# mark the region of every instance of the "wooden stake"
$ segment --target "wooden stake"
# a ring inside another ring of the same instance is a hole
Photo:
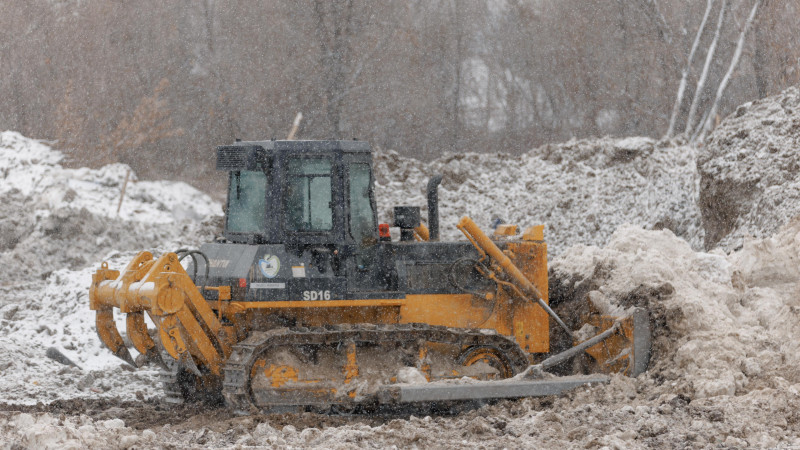
[[[293,122],[293,124],[290,132],[288,136],[287,135],[287,140],[294,140],[299,127],[301,121],[303,117],[302,112],[298,112]]]
[[[117,210],[117,215],[119,215],[126,190],[127,185],[129,180],[130,170],[131,169],[127,169],[125,177],[122,188]]]

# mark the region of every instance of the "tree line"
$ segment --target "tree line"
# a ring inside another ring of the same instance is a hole
[[[54,142],[77,165],[125,162],[143,177],[184,179],[209,190],[220,182],[213,172],[214,146],[238,139],[286,138],[298,113],[303,113],[295,137],[302,139],[362,139],[407,155],[429,160],[445,152],[522,152],[546,143],[601,135],[682,135],[699,141],[717,122],[741,103],[778,92],[800,79],[799,4],[775,0],[593,0],[411,0],[399,2],[363,0],[321,0],[256,2],[240,0],[90,0],[33,0],[6,3],[0,16],[0,127]]]

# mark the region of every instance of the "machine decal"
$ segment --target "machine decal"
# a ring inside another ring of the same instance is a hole
[[[268,278],[275,278],[277,275],[280,268],[280,262],[279,258],[275,255],[270,255],[268,254],[264,256],[264,258],[259,260],[258,263],[259,268],[264,276]]]
[[[305,278],[306,276],[305,268],[304,264],[299,265],[301,266],[292,266],[292,271],[293,277],[298,278]]]
[[[209,267],[212,268],[227,268],[230,262],[230,260],[224,259],[210,259],[209,262]]]
[[[330,290],[323,290],[325,291],[319,290],[321,291],[303,291],[303,300],[308,300],[312,301],[319,300],[331,300],[331,294]]]
[[[286,288],[286,284],[284,283],[251,283],[250,286],[253,289],[284,289]]]

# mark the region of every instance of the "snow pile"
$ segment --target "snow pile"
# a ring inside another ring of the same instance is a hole
[[[717,127],[698,156],[698,167],[701,177],[700,205],[706,230],[705,248],[719,245],[727,249],[740,248],[744,239],[750,236],[762,238],[769,236],[793,217],[800,215],[800,179],[797,174],[800,164],[800,91],[796,86],[778,95],[742,105]]]
[[[4,182],[0,185],[0,195],[5,197],[14,195],[27,201],[30,209],[38,209],[44,212],[65,208],[80,209],[84,208],[93,215],[109,218],[118,217],[123,220],[150,223],[171,223],[177,221],[199,221],[210,215],[221,215],[221,207],[205,194],[183,183],[167,181],[138,181],[135,174],[131,171],[125,197],[118,215],[117,210],[122,185],[129,167],[123,164],[111,164],[98,169],[64,169],[59,164],[63,158],[63,154],[38,141],[27,138],[15,132],[6,131],[0,134],[0,173]]]
[[[35,416],[30,414],[18,414],[11,417],[0,416],[0,433],[6,434],[3,440],[10,448],[36,448],[40,449],[51,448],[67,449],[90,448],[123,449],[136,445],[147,447],[148,438],[156,437],[154,432],[139,434],[134,430],[127,428],[122,420],[116,419],[97,421],[81,416],[72,416],[62,419],[49,414]]]
[[[591,298],[596,295],[625,306],[633,302],[650,308],[654,325],[654,360],[648,373],[638,381],[622,379],[618,382],[647,386],[646,394],[651,398],[680,394],[688,401],[703,399],[714,405],[737,405],[726,408],[725,414],[740,416],[758,409],[755,405],[778,396],[797,403],[800,398],[800,372],[797,368],[800,357],[800,325],[797,320],[800,313],[800,271],[797,264],[800,253],[800,219],[792,222],[772,238],[746,241],[742,249],[727,256],[720,251],[709,253],[695,252],[683,241],[668,231],[647,231],[629,226],[621,227],[613,236],[606,247],[582,246],[573,247],[552,264],[552,277],[574,294],[584,292]],[[762,426],[768,426],[773,417],[765,413],[750,419]],[[785,429],[772,436],[780,440],[790,437]],[[761,445],[747,438],[748,445]]]
[[[380,221],[391,223],[392,206],[415,205],[426,209],[425,190],[428,178],[437,172],[445,175],[440,188],[441,235],[444,240],[464,238],[455,227],[462,215],[469,215],[486,231],[495,217],[522,227],[545,223],[545,236],[552,256],[575,244],[603,245],[619,225],[629,223],[655,229],[668,228],[699,249],[703,237],[697,201],[696,151],[691,147],[669,142],[657,142],[647,138],[574,140],[564,144],[544,146],[521,156],[467,153],[446,155],[429,163],[401,157],[393,151],[378,151],[375,156],[376,188]]]
[[[618,303],[630,302],[632,298],[650,308],[656,316],[654,321],[665,328],[655,330],[656,364],[653,370],[665,378],[676,382],[675,391],[701,398],[742,393],[759,384],[763,377],[782,377],[798,384],[800,380],[791,368],[800,360],[800,345],[791,337],[800,334],[800,326],[792,320],[800,303],[796,294],[800,288],[800,272],[796,263],[800,250],[800,222],[795,222],[774,237],[761,241],[749,241],[740,252],[731,254],[694,252],[686,243],[668,231],[646,231],[630,226],[620,227],[605,248],[582,246],[573,247],[552,265],[553,277],[576,286],[590,286],[604,297]]]
[[[207,217],[222,215],[221,206],[205,194],[184,183],[136,181],[136,175],[131,172],[119,216],[117,212],[122,185],[129,167],[121,164],[112,164],[99,169],[66,169],[60,166],[63,155],[41,143],[14,132],[0,133],[0,244],[0,286],[30,282],[61,268],[79,268],[96,262],[112,250],[129,250],[157,247],[168,243],[190,240],[209,231],[198,225]]]
[[[99,397],[132,400],[138,397],[158,396],[157,370],[149,367],[134,371],[117,358],[99,341],[95,326],[95,312],[88,308],[88,291],[94,266],[78,271],[63,269],[50,274],[40,290],[30,292],[29,302],[12,303],[0,309],[0,338],[6,351],[0,353],[0,371],[4,376],[0,378],[0,402],[26,404],[79,397]],[[66,366],[44,356],[48,347],[55,347],[79,367]],[[136,253],[115,254],[108,262],[113,267],[123,267]],[[125,335],[125,317],[117,312],[116,319],[118,329]]]
[[[137,391],[154,396],[156,371],[144,370],[133,373],[121,367],[121,362],[103,348],[96,334],[93,312],[88,309],[88,291],[92,274],[102,260],[110,260],[112,267],[122,268],[137,251],[146,249],[160,252],[207,241],[213,237],[214,221],[221,213],[221,206],[199,191],[184,183],[164,182],[137,182],[135,174],[131,173],[119,217],[116,211],[127,167],[118,163],[97,170],[64,168],[59,165],[62,155],[39,142],[12,132],[0,133],[0,261],[0,340],[3,350],[0,355],[0,402],[33,403],[86,395],[134,399]],[[65,366],[43,356],[50,346],[58,348],[81,368]],[[120,317],[117,324],[124,334],[124,320]]]

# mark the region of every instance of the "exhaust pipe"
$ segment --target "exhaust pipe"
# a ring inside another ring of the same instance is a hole
[[[428,214],[429,238],[430,241],[439,241],[439,224],[438,201],[438,187],[441,182],[443,177],[442,174],[435,174],[429,181],[427,185],[427,200]]]

